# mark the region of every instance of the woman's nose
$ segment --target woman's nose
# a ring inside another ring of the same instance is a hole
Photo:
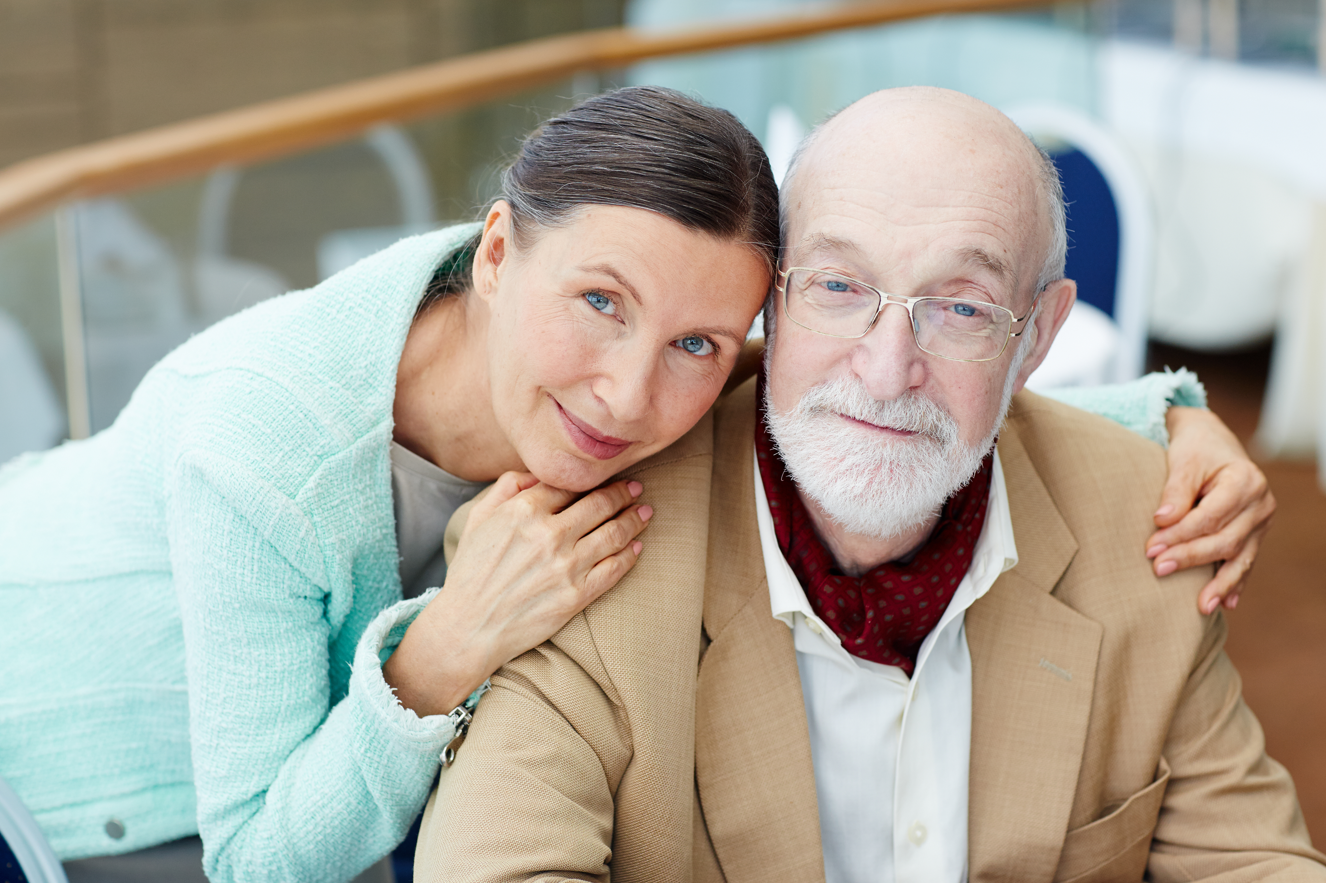
[[[615,420],[624,423],[637,421],[647,414],[654,397],[654,385],[657,381],[657,359],[632,349],[616,354],[605,362],[606,370],[600,373],[593,386],[594,394],[604,402]]]

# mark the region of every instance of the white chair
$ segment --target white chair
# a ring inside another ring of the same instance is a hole
[[[1153,210],[1143,177],[1113,136],[1098,123],[1076,109],[1062,105],[1041,103],[1010,108],[1007,115],[1052,153],[1066,147],[1080,152],[1104,178],[1118,222],[1117,274],[1114,295],[1102,304],[1113,309],[1103,310],[1080,299],[1046,359],[1027,385],[1039,389],[1128,381],[1141,375],[1146,353],[1148,300],[1153,280],[1155,249],[1155,226]],[[1073,264],[1074,206],[1070,205],[1070,278]],[[1079,220],[1092,206],[1077,205]]]
[[[31,883],[67,883],[67,877],[61,865],[31,814],[4,780],[0,778],[0,875],[4,880]],[[16,864],[18,869],[9,868],[7,864]]]

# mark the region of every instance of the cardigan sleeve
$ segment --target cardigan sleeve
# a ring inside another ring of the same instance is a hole
[[[1088,387],[1072,387],[1039,391],[1042,395],[1105,417],[1163,446],[1167,446],[1166,412],[1170,406],[1206,407],[1206,392],[1196,374],[1184,368],[1175,371],[1153,372],[1129,383]]]
[[[290,549],[317,548],[312,526],[293,501],[242,465],[217,455],[186,454],[167,479],[166,512],[173,570],[183,624],[189,693],[191,746],[206,874],[213,881],[347,881],[399,844],[424,802],[453,729],[445,716],[419,717],[400,706],[381,676],[381,663],[428,598],[402,602],[381,612],[359,640],[346,697],[331,707],[327,597],[315,555],[290,555]]]

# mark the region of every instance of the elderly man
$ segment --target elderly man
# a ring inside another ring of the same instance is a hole
[[[772,306],[765,378],[732,392],[715,414],[708,530],[688,543],[706,584],[701,623],[689,611],[687,542],[650,549],[665,559],[649,593],[623,584],[549,644],[506,668],[426,815],[416,874],[423,880],[594,880],[809,881],[1324,880],[1326,868],[1310,844],[1287,772],[1265,756],[1259,725],[1239,697],[1239,679],[1222,651],[1224,620],[1199,616],[1190,599],[1206,575],[1196,571],[1160,580],[1139,554],[1165,474],[1161,449],[1103,420],[1019,391],[1048,349],[1074,301],[1075,283],[1065,279],[1063,201],[1052,166],[1006,118],[976,100],[938,89],[877,92],[832,119],[803,150],[785,195],[785,259]]]

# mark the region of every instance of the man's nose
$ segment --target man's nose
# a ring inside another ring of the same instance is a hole
[[[871,396],[877,400],[891,400],[922,384],[925,374],[924,354],[917,345],[910,316],[905,306],[894,302],[886,301],[874,325],[853,352],[852,369],[864,382]]]

